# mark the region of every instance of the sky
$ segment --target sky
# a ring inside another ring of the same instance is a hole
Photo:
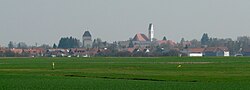
[[[153,23],[155,27],[155,38],[161,39],[165,36],[170,40],[178,42],[183,38],[187,40],[198,39],[199,41],[203,33],[208,33],[209,37],[226,38],[230,38],[235,39],[239,36],[250,36],[250,0],[0,0],[0,46],[6,46],[10,41],[17,42],[25,42],[29,45],[34,45],[38,42],[38,45],[45,44],[53,45],[55,42],[57,45],[61,37],[67,37],[72,36],[81,40],[84,31],[89,30],[94,38],[100,38],[104,41],[112,42],[113,41],[123,41],[133,37],[135,34],[140,33],[148,34],[148,24]]]

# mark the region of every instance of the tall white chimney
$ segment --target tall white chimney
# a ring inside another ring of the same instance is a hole
[[[149,32],[148,34],[150,35],[148,37],[152,43],[154,36],[154,28],[152,23],[149,24],[149,30],[148,28]]]

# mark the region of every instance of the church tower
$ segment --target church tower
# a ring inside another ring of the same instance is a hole
[[[89,31],[85,31],[83,35],[83,47],[86,48],[92,48],[92,37]]]
[[[154,28],[152,23],[149,24],[149,28],[148,31],[149,29],[148,37],[152,43],[154,36]]]

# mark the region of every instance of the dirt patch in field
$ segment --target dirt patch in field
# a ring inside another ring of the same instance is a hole
[[[107,77],[103,76],[105,77],[92,76],[88,76],[74,75],[65,75],[63,76],[70,77],[76,77],[89,78],[96,78],[109,79],[113,79],[126,80],[137,80],[150,81],[167,81],[165,80],[151,79],[141,78],[130,78],[116,77]]]
[[[145,78],[139,78],[135,77],[133,78],[119,77],[114,77],[100,76],[86,76],[78,75],[74,75],[70,74],[72,75],[64,75],[62,76],[68,77],[72,77],[87,78],[92,78],[107,79],[112,79],[116,80],[114,79],[119,80],[128,80],[143,81],[150,81],[163,82],[167,81],[178,82],[190,82],[194,83],[197,82],[201,82],[197,80],[165,80],[159,79]]]
[[[0,71],[17,71],[22,72],[25,71],[23,72],[27,71],[38,72],[43,71],[47,71],[47,69],[0,69]]]
[[[210,64],[215,62],[168,62],[166,63],[173,64]]]

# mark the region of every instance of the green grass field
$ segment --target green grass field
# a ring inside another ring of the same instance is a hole
[[[246,90],[250,88],[250,57],[197,57],[193,58],[189,57],[162,57],[160,58],[0,58],[0,90],[66,90],[130,90]],[[55,69],[52,71],[52,62],[55,62]],[[181,67],[177,66],[181,65]]]

